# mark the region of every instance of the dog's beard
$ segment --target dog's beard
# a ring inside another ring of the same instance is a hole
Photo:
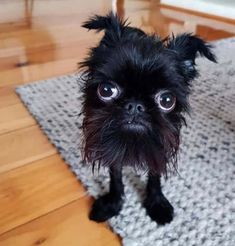
[[[175,127],[164,119],[161,119],[157,124],[140,131],[126,128],[124,130],[120,121],[108,113],[102,110],[89,110],[89,112],[85,112],[85,117],[83,122],[84,142],[84,159],[93,165],[104,166],[109,167],[113,165],[126,165],[134,167],[135,169],[150,170],[153,172],[167,175],[168,170],[175,171],[177,167],[177,154],[179,146],[179,135],[180,127]]]

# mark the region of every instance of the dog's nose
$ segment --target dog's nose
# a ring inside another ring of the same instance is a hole
[[[126,111],[130,114],[132,115],[135,114],[139,114],[144,112],[145,110],[145,109],[144,105],[138,102],[130,102],[126,104],[125,107]]]

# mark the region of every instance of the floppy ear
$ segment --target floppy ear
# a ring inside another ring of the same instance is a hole
[[[195,60],[197,56],[198,53],[202,56],[206,57],[209,60],[216,63],[216,58],[212,51],[211,52],[212,47],[211,45],[207,43],[202,39],[195,35],[184,33],[186,34],[182,34],[175,37],[173,36],[169,41],[168,39],[167,48],[172,50],[176,52],[178,56],[178,57],[182,62],[182,67],[183,65],[185,75],[189,77],[189,79],[191,79],[195,77],[197,73],[195,67]]]

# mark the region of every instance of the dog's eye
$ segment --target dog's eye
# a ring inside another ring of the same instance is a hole
[[[116,85],[112,83],[108,83],[109,82],[105,83],[100,83],[97,89],[97,93],[100,99],[104,101],[111,101],[113,99],[117,98],[119,94],[119,91]]]
[[[155,101],[162,112],[168,113],[174,109],[176,102],[176,98],[173,93],[167,90],[166,90],[158,92],[155,96]]]

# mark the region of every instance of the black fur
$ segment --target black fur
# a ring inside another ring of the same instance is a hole
[[[99,31],[104,30],[104,35],[99,44],[91,50],[88,58],[79,65],[84,68],[83,81],[83,93],[84,97],[83,106],[84,119],[83,123],[84,139],[84,159],[93,165],[110,167],[111,179],[110,193],[100,198],[94,204],[89,218],[98,221],[103,221],[117,214],[121,209],[123,198],[123,185],[121,179],[121,170],[123,165],[129,165],[137,169],[140,168],[148,171],[150,176],[147,188],[147,196],[144,204],[151,218],[161,224],[172,221],[173,215],[173,208],[161,192],[160,179],[160,174],[167,175],[168,170],[177,170],[177,156],[180,140],[180,130],[185,121],[183,114],[189,111],[188,97],[190,93],[191,82],[198,74],[195,62],[198,53],[216,63],[216,59],[211,50],[211,46],[198,37],[191,34],[184,34],[163,39],[155,35],[148,35],[141,30],[129,26],[126,21],[121,20],[110,13],[107,17],[95,16],[84,23],[83,27]],[[154,100],[154,95],[161,90],[168,90],[176,96],[176,106],[169,114],[161,111]],[[104,102],[97,96],[97,89],[99,85],[106,82],[113,82],[121,91],[119,96],[110,102]],[[131,129],[124,128],[123,124],[130,121],[130,114],[127,114],[127,105],[137,105],[141,105],[141,113],[135,113],[134,118],[143,127]]]

